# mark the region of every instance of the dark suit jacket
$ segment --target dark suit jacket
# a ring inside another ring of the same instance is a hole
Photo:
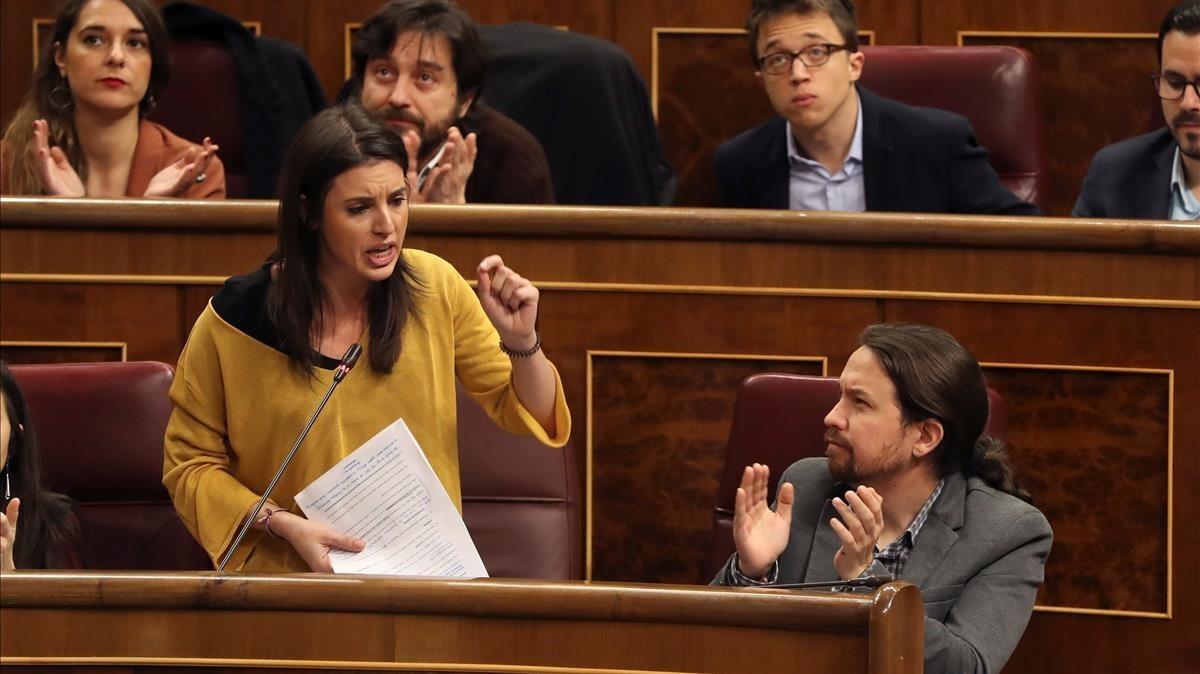
[[[529,131],[544,147],[558,204],[601,205],[667,205],[675,186],[674,172],[665,161],[645,83],[628,53],[611,41],[543,25],[527,23],[476,26],[490,58],[482,99]]]
[[[1017,645],[1029,620],[1052,541],[1052,531],[1042,512],[1021,500],[987,486],[981,479],[952,474],[924,524],[899,578],[919,587],[925,608],[925,674],[998,673]],[[796,488],[788,546],[779,558],[778,583],[830,581],[839,579],[832,560],[841,543],[827,522],[837,515],[829,499],[844,490],[830,478],[825,458],[809,458],[796,462],[783,473],[780,484],[791,482]],[[712,582],[723,585],[732,585],[731,559]]]
[[[1165,128],[1102,148],[1095,156],[1082,186],[1082,191],[1071,214],[1076,217],[1144,219],[1168,219],[1170,206],[1172,162],[1177,144],[1169,129]]]
[[[1026,215],[1037,215],[1038,208],[1018,198],[1002,185],[996,172],[987,161],[987,152],[979,145],[968,121],[962,116],[937,109],[914,107],[881,97],[859,86],[863,115],[863,150],[866,211]],[[722,204],[729,207],[789,209],[789,172],[784,119],[778,116],[723,143],[716,152],[715,163]]]

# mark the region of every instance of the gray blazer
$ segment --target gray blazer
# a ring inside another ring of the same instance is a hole
[[[989,487],[981,479],[954,474],[947,477],[943,491],[932,508],[899,578],[920,588],[925,608],[925,674],[998,673],[1013,652],[1028,622],[1052,542],[1051,526],[1039,510],[1015,497]],[[778,583],[809,582],[838,580],[832,560],[841,543],[827,522],[837,514],[829,500],[841,489],[830,477],[824,457],[798,460],[784,472],[780,481],[794,484],[795,496],[789,544],[779,559]],[[732,586],[732,556],[712,583]]]

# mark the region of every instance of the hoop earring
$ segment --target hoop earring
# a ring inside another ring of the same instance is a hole
[[[69,88],[64,82],[58,85],[53,88],[47,98],[47,103],[58,112],[61,113],[71,109],[73,105],[73,98]],[[65,96],[65,101],[61,99]]]

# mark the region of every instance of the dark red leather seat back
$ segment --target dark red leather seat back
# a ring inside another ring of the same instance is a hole
[[[221,42],[206,40],[172,41],[171,47],[172,67],[172,85],[167,88],[158,104],[148,117],[189,141],[200,144],[207,135],[220,147],[218,154],[224,166],[227,198],[247,198],[249,191],[248,174],[238,100],[240,96],[234,62],[230,50]]]
[[[839,398],[839,384],[836,378],[780,374],[759,374],[746,378],[739,387],[714,516],[714,522],[709,562],[710,571],[715,574],[733,552],[732,525],[734,498],[745,466],[755,463],[766,464],[771,468],[769,493],[774,494],[780,473],[798,459],[824,455],[824,418]]]
[[[172,409],[168,393],[174,375],[171,366],[152,362],[12,366],[12,370],[27,399],[29,413],[38,438],[44,483],[50,489],[67,495],[74,499],[82,536],[80,557],[87,569],[212,569],[209,559],[181,522],[162,483],[164,432]]]
[[[1002,182],[1019,197],[1041,207],[1041,199],[1046,193],[1047,170],[1042,129],[1042,113],[1036,64],[1033,55],[1022,49],[1004,46],[952,47],[923,46],[875,46],[861,49],[866,57],[861,83],[875,93],[913,105],[939,108],[963,115],[971,122],[980,143],[988,150],[990,163],[997,171]]]
[[[458,398],[458,436],[464,519],[491,577],[554,579],[579,579],[583,577],[581,547],[579,478],[573,442],[561,449],[548,448],[530,437],[510,434],[498,428],[478,405],[459,390]]]
[[[769,491],[775,493],[779,477],[792,463],[803,458],[824,456],[824,418],[837,402],[840,394],[838,378],[785,374],[759,374],[746,378],[739,387],[720,486],[714,511],[709,563],[709,572],[715,575],[733,552],[732,521],[735,495],[745,466],[758,462],[771,468]],[[1007,418],[1000,395],[989,388],[990,415],[985,433],[1003,439],[1007,431]]]

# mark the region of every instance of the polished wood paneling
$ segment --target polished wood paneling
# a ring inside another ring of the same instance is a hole
[[[125,344],[100,342],[92,343],[39,341],[35,342],[8,341],[0,343],[0,359],[9,364],[78,363],[83,362],[121,362],[125,360]]]
[[[704,28],[739,29],[744,27],[748,3],[733,3],[722,0],[694,0],[687,2],[678,2],[671,0],[646,0],[639,2],[620,3],[614,18],[614,41],[628,52],[647,83],[651,80],[653,41],[653,29],[658,28]],[[747,66],[749,59],[747,50],[739,58],[724,65],[733,67]],[[712,81],[701,73],[695,84]]]
[[[516,268],[539,281],[669,284],[766,288],[793,294],[824,288],[909,292],[973,293],[1054,296],[1054,301],[1087,302],[1099,297],[1171,302],[1200,299],[1200,237],[1193,226],[1168,223],[1056,219],[645,208],[517,207],[513,206],[413,206],[406,245],[430,250],[450,260],[467,276],[485,253],[503,253]],[[179,202],[143,200],[72,200],[4,198],[0,203],[0,268],[4,273],[123,274],[227,276],[254,268],[273,247],[275,208],[272,202],[203,202],[181,208]]]
[[[1009,415],[1009,446],[1022,480],[1054,527],[1055,545],[1045,571],[1049,581],[1039,594],[1038,604],[1044,606],[1167,614],[1169,606],[1169,563],[1170,421],[1171,373],[1012,368],[994,365],[986,369],[989,385],[1003,395]]]
[[[1104,146],[1161,127],[1164,123],[1160,103],[1150,85],[1149,76],[1157,72],[1156,35],[1136,36],[1118,35],[996,35],[974,33],[961,36],[962,45],[1012,45],[1031,51],[1037,61],[1043,110],[1054,112],[1044,115],[1046,155],[1049,179],[1048,197],[1042,201],[1048,214],[1062,216],[1070,214],[1094,154]],[[1104,101],[1103,105],[1091,105],[1089,101]]]
[[[1157,33],[1163,18],[1177,2],[1173,0],[1146,0],[1142,2],[1122,2],[1118,0],[1104,0],[1095,3],[1073,2],[1013,2],[1006,0],[921,0],[920,25],[920,39],[923,44],[955,45],[957,30],[1015,31],[1046,31],[1088,33]],[[1081,68],[1091,70],[1097,64],[1079,63]],[[1102,77],[1102,70],[1096,70],[1092,76]]]
[[[662,588],[608,584],[414,580],[359,576],[230,577],[213,574],[50,574],[33,572],[7,576],[0,590],[0,654],[7,664],[176,666],[196,669],[217,666],[255,666],[267,669],[378,669],[435,671],[618,672],[742,672],[751,660],[757,672],[794,672],[796,649],[804,649],[806,671],[817,673],[913,674],[922,670],[921,597],[914,586],[896,582],[866,596],[713,588]]]
[[[718,206],[719,200],[713,158],[718,145],[775,114],[750,62],[744,30],[733,33],[699,32],[671,32],[667,29],[656,32],[651,89],[664,152],[679,176],[675,203],[696,206]]]
[[[823,375],[823,360],[744,359],[734,354],[669,354],[593,353],[589,359],[589,500],[591,547],[590,578],[638,582],[702,583],[711,535],[711,505],[719,483],[738,384],[748,376],[765,371]],[[703,309],[718,309],[720,301],[700,301],[693,323],[707,323]],[[649,298],[645,311],[670,298]],[[814,301],[811,308],[828,311],[831,304]],[[640,544],[644,540],[658,541],[653,548]],[[682,327],[691,332],[699,326]]]
[[[0,312],[3,316],[0,341],[119,342],[128,344],[127,357],[131,360],[156,360],[169,363],[176,363],[184,335],[179,328],[181,309],[179,288],[174,285],[14,284],[0,282]]]
[[[0,123],[6,128],[12,116],[29,88],[34,61],[32,50],[34,20],[39,17],[52,16],[58,3],[54,0],[27,0],[19,2],[0,2],[0,71]]]

